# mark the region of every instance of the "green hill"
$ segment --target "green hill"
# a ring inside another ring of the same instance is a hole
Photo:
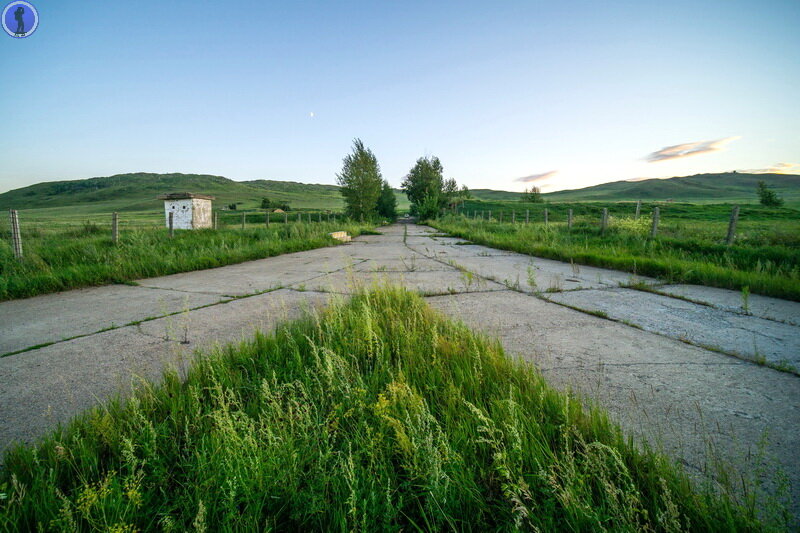
[[[763,180],[791,205],[800,204],[800,175],[776,174],[753,174],[732,172],[716,174],[703,174],[665,179],[650,179],[638,181],[619,181],[578,189],[543,194],[546,200],[553,202],[572,201],[633,201],[637,200],[660,201],[669,200],[698,203],[713,203],[726,202],[757,203],[756,185],[759,180]]]
[[[78,180],[41,183],[0,194],[0,209],[48,209],[60,211],[64,208],[80,206],[84,213],[160,211],[162,203],[155,198],[160,194],[182,191],[208,194],[216,197],[216,205],[222,206],[237,202],[240,209],[258,208],[263,197],[288,204],[295,209],[322,209],[341,210],[344,205],[337,185],[308,184],[286,181],[260,180],[238,182],[219,176],[175,173],[171,174],[132,173]],[[396,191],[399,207],[408,208],[408,200],[400,191]]]

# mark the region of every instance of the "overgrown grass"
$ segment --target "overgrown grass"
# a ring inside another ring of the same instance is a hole
[[[691,283],[740,290],[745,287],[755,293],[800,301],[800,223],[787,220],[741,222],[735,244],[727,247],[723,241],[727,224],[713,221],[670,220],[663,215],[657,238],[649,238],[651,220],[646,215],[637,220],[631,217],[611,217],[608,231],[601,232],[596,221],[577,217],[571,231],[564,222],[517,224],[470,220],[460,216],[447,216],[430,224],[434,227],[458,237],[489,246],[547,258],[621,270],[643,275],[658,277],[671,282]]]
[[[494,530],[536,529],[543,531],[746,531],[762,529],[752,501],[740,506],[729,496],[695,488],[681,471],[659,455],[638,449],[598,410],[583,409],[579,401],[549,388],[532,365],[506,357],[499,345],[441,318],[418,297],[400,289],[382,288],[333,305],[319,316],[285,325],[274,334],[228,348],[197,362],[184,379],[169,372],[161,385],[146,385],[129,401],[118,401],[88,413],[46,438],[39,447],[20,447],[8,454],[0,480],[0,528],[8,530],[202,531],[319,530]]]
[[[278,224],[250,226],[243,230],[233,225],[230,229],[177,231],[172,239],[165,228],[139,225],[122,227],[119,244],[115,245],[111,242],[110,227],[92,222],[66,226],[23,225],[23,261],[16,260],[7,239],[0,240],[0,301],[93,285],[128,282],[135,279],[216,267],[276,255],[332,245],[338,242],[327,236],[329,232],[342,230],[356,236],[368,230],[369,225],[342,221]]]

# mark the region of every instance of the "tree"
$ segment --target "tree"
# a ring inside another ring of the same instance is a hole
[[[377,212],[380,216],[392,221],[397,218],[397,214],[396,210],[397,202],[394,192],[388,181],[384,180],[377,206]]]
[[[412,213],[418,213],[420,206],[425,202],[429,205],[434,201],[440,206],[444,188],[443,169],[440,160],[436,157],[423,157],[418,159],[402,183],[401,187],[408,197],[411,204]]]
[[[268,198],[264,197],[261,202],[261,208],[264,209],[269,209],[272,205],[272,203]]]
[[[375,215],[383,183],[378,163],[376,158],[372,151],[365,147],[361,139],[355,139],[353,143],[353,151],[344,158],[342,170],[337,176],[337,182],[341,187],[340,191],[344,198],[347,213],[351,218],[362,219],[369,218]]]
[[[541,203],[544,201],[541,194],[540,188],[536,186],[532,186],[530,189],[526,189],[523,193],[521,200],[522,202]]]
[[[776,207],[782,206],[784,202],[771,187],[768,186],[765,181],[761,180],[757,182],[757,191],[761,204],[765,206]]]

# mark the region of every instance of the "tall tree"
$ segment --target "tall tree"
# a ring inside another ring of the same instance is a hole
[[[388,181],[384,180],[377,206],[377,211],[380,216],[392,221],[393,221],[397,218],[397,214],[396,210],[397,202],[394,192]]]
[[[525,189],[520,199],[523,202],[540,203],[544,201],[541,192],[540,188],[536,186],[532,186],[530,189]]]
[[[406,193],[412,205],[412,211],[416,212],[423,203],[429,204],[434,201],[439,205],[444,187],[443,168],[440,161],[437,157],[423,157],[418,159],[414,166],[404,180],[401,186],[402,190]]]
[[[366,219],[375,215],[378,202],[381,192],[383,182],[377,160],[372,151],[365,147],[361,139],[354,139],[352,153],[347,155],[343,160],[342,170],[337,176],[337,182],[341,187],[340,191],[344,198],[347,212],[350,217],[357,219]]]

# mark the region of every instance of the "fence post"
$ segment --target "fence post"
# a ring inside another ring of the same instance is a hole
[[[12,245],[15,257],[20,260],[21,260],[23,256],[21,236],[17,210],[10,210],[11,233],[12,241]]]
[[[269,210],[266,210],[265,217],[265,222],[267,227],[271,226],[270,225],[270,214]]]
[[[607,208],[603,208],[601,222],[601,233],[603,233],[606,231],[608,223],[608,210]]]
[[[284,212],[284,223],[287,224],[288,224],[288,213]]]
[[[492,213],[490,209],[488,212],[488,220],[491,221],[492,219]]]
[[[637,219],[638,220],[640,216],[641,204],[641,200],[638,200],[636,206],[635,215],[635,219]]]
[[[320,212],[322,211],[318,212],[318,222],[322,223],[322,212]]]
[[[503,217],[503,211],[499,212],[498,217],[499,223],[502,223]]]
[[[216,230],[217,230],[219,226],[218,223],[219,214],[218,211],[216,212],[214,212],[213,229]]]
[[[242,218],[241,227],[244,231],[245,228],[246,220],[244,211],[242,214]]]
[[[114,212],[112,215],[112,243],[117,244],[119,239],[118,224],[118,212]]]
[[[168,220],[169,234],[170,238],[174,238],[174,212],[170,211],[168,215]]]
[[[735,238],[735,234],[739,213],[739,206],[733,206],[731,213],[728,229],[726,240],[726,245],[731,245]]]
[[[300,212],[298,212],[298,222],[302,222],[302,216]]]
[[[651,232],[651,238],[655,238],[657,234],[660,215],[660,210],[658,206],[653,209],[653,216]]]
[[[512,210],[512,224],[515,224],[515,210]]]
[[[526,216],[525,223],[528,224],[529,224],[529,209],[526,209]]]
[[[544,211],[544,222],[546,226],[549,224],[549,216],[548,209],[545,208]]]
[[[328,221],[330,224],[331,220],[331,211],[328,211],[327,214]]]
[[[573,209],[569,209],[568,212],[568,230],[571,230],[573,225]]]

